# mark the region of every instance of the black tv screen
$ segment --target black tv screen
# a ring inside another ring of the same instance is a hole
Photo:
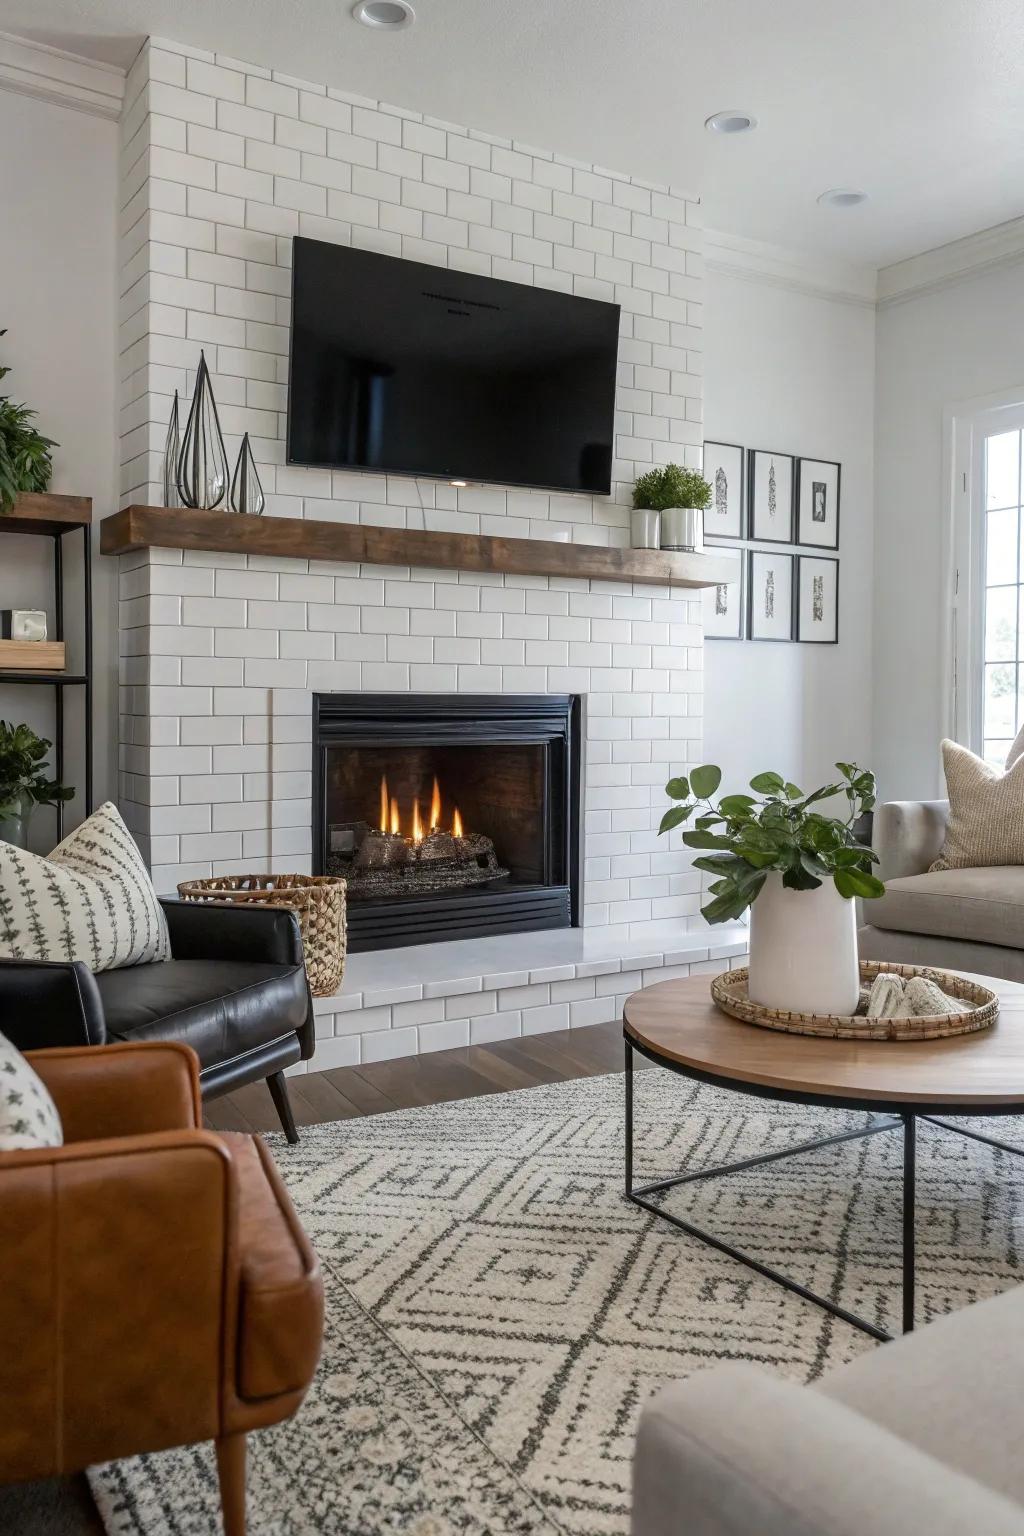
[[[288,461],[292,463],[598,493],[610,491],[619,306],[303,238],[293,241],[292,329],[288,410]]]

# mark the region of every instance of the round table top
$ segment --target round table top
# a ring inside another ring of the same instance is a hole
[[[659,982],[629,996],[624,1007],[624,1035],[655,1059],[713,1081],[766,1094],[826,1102],[830,1100],[978,1114],[1024,1110],[1024,986],[995,978],[976,977],[999,995],[1000,1014],[994,1025],[978,1033],[931,1041],[851,1041],[787,1034],[740,1022],[718,1009],[711,999],[709,975]]]

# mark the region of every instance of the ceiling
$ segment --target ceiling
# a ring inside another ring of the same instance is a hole
[[[348,0],[0,0],[0,28],[94,58],[127,65],[147,33],[276,67],[281,70],[702,194],[708,227],[850,262],[884,265],[1024,214],[1024,35],[1020,0],[497,0],[414,0],[419,18],[413,28],[386,35],[355,24]],[[730,138],[707,134],[704,118],[724,108],[741,108],[760,119],[756,133]],[[868,191],[868,203],[846,211],[817,205],[817,194],[841,185]]]

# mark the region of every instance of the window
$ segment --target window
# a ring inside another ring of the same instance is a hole
[[[1024,722],[1024,574],[1022,567],[1021,490],[1022,430],[990,432],[983,437],[981,504],[984,511],[980,570],[983,582],[981,713],[981,749],[986,760],[996,767],[1003,767],[1011,743]]]

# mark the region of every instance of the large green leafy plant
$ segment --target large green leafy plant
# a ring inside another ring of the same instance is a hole
[[[723,775],[716,765],[703,765],[669,781],[665,791],[675,803],[663,816],[659,830],[662,834],[693,820],[692,828],[682,834],[686,846],[702,851],[694,865],[716,877],[710,888],[711,900],[700,910],[711,924],[736,919],[753,903],[770,872],[781,873],[783,886],[795,890],[814,890],[830,877],[842,897],[876,898],[884,893],[884,884],[871,871],[878,857],[855,837],[854,822],[875,805],[875,776],[850,763],[836,763],[842,781],[825,785],[808,795],[775,772],[760,773],[749,782],[754,794],[727,794],[714,801]],[[845,795],[849,815],[844,819],[824,814],[814,807],[838,795]]]
[[[48,488],[52,474],[51,448],[58,445],[38,432],[33,424],[37,413],[23,404],[17,404],[8,396],[0,396],[0,513],[10,513],[19,492],[42,492]],[[7,367],[0,367],[0,380],[12,371]],[[7,333],[0,329],[0,338]]]
[[[71,800],[75,791],[47,778],[48,765],[45,761],[52,743],[36,734],[27,724],[14,725],[0,719],[0,820],[39,804],[53,805]]]
[[[692,508],[707,509],[711,500],[711,487],[699,471],[674,464],[669,464],[649,471],[637,478],[633,493],[633,505],[635,509],[665,510],[669,508]]]

